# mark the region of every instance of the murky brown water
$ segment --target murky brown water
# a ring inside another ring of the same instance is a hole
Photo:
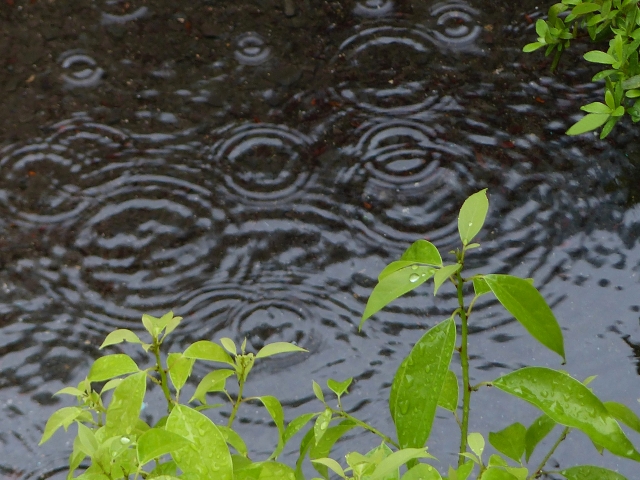
[[[639,151],[637,129],[625,122],[605,143],[589,135],[571,139],[563,135],[584,103],[598,99],[601,87],[586,82],[594,72],[582,62],[564,58],[560,74],[551,77],[544,56],[521,54],[521,47],[535,36],[532,23],[548,6],[540,2],[319,1],[294,0],[155,2],[5,0],[0,7],[1,106],[0,139],[0,475],[12,479],[61,478],[73,437],[58,433],[54,442],[36,447],[47,416],[65,403],[50,394],[83,378],[104,336],[117,326],[139,330],[139,315],[174,310],[186,318],[172,345],[177,349],[198,338],[247,338],[253,349],[273,341],[294,341],[310,350],[309,355],[256,367],[250,394],[275,394],[284,402],[288,418],[316,408],[309,379],[357,378],[345,406],[388,433],[393,431],[386,404],[393,373],[423,329],[448,316],[455,300],[450,289],[434,300],[428,290],[395,303],[357,332],[358,321],[379,270],[415,239],[427,237],[445,252],[456,246],[456,214],[465,196],[488,186],[491,208],[482,248],[468,259],[474,269],[532,276],[554,308],[567,337],[567,369],[579,378],[598,373],[594,388],[602,397],[627,403],[638,413],[640,346],[638,271],[640,267]],[[473,378],[480,381],[528,364],[559,366],[491,301],[476,306],[472,329]],[[536,412],[493,391],[483,391],[475,397],[474,430],[502,429],[519,415],[529,422]],[[264,411],[246,407],[239,425],[257,459],[272,447],[275,436]],[[434,429],[432,448],[444,467],[455,461],[456,427],[443,416]],[[563,466],[594,461],[589,441],[574,434],[554,456]],[[357,434],[338,446],[337,453],[371,447],[376,441]],[[606,455],[596,461],[634,478],[635,467]],[[282,460],[293,462],[295,441]]]

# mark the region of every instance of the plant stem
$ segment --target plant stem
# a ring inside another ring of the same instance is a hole
[[[151,348],[154,354],[156,361],[156,369],[160,376],[160,384],[166,400],[167,402],[167,410],[169,414],[172,411],[173,403],[169,389],[165,370],[162,367],[160,355],[160,346],[154,337],[154,342]]]
[[[244,381],[240,381],[239,384],[239,389],[236,401],[233,405],[232,411],[229,418],[227,426],[230,429],[237,413],[239,406],[242,401],[242,396],[244,385]]]
[[[352,421],[362,428],[378,436],[383,439],[386,443],[390,444],[399,449],[401,448],[399,444],[392,439],[368,424],[354,417],[342,410],[335,410],[331,409],[333,413],[341,417]]]
[[[460,428],[461,432],[460,449],[461,454],[466,452],[470,406],[470,399],[471,391],[469,379],[468,337],[468,326],[463,293],[464,281],[459,270],[456,274],[456,283],[458,296],[459,308],[458,314],[461,320],[461,339],[460,352],[463,382],[463,405],[462,420]],[[461,455],[458,462],[459,468],[465,461],[465,457]],[[459,261],[462,265],[463,260],[462,255]]]
[[[562,432],[560,436],[543,459],[530,478],[532,480],[538,478],[541,474],[542,470],[561,442],[565,439],[567,435],[570,430],[570,427],[565,427]]]

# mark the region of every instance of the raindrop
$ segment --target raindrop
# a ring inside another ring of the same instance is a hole
[[[413,273],[415,274],[411,274],[409,278],[409,281],[413,283],[417,282],[420,278],[420,275]]]
[[[366,1],[357,3],[353,10],[353,13],[358,16],[365,17],[381,17],[386,16],[392,13],[394,8],[394,4],[392,0],[366,0]]]
[[[412,265],[411,268],[413,270],[417,270],[418,268],[418,266],[416,265]]]
[[[61,75],[62,80],[67,88],[85,88],[97,86],[104,73],[103,69],[97,66],[96,60],[85,54],[80,50],[72,50],[62,54],[58,60],[63,69],[70,71],[70,74],[65,73]]]
[[[265,45],[263,38],[255,32],[248,32],[241,35],[235,41],[237,49],[234,53],[235,58],[240,64],[250,66],[256,66],[262,64],[270,57],[271,49]]]

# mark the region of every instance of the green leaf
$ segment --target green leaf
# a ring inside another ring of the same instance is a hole
[[[307,413],[299,416],[290,422],[288,424],[286,428],[284,433],[283,438],[285,444],[294,436],[313,418],[318,414],[314,413]]]
[[[248,450],[246,444],[240,435],[231,428],[221,425],[217,425],[217,427],[222,434],[227,444],[232,446],[241,456],[248,457]]]
[[[549,30],[547,23],[542,19],[538,19],[536,22],[535,26],[536,32],[538,36],[544,38],[547,34]]]
[[[567,374],[543,367],[527,367],[508,374],[493,382],[494,386],[510,394],[520,398],[536,406],[555,421],[563,425],[579,429],[589,436],[593,442],[604,447],[614,454],[635,460],[640,462],[640,455],[628,439],[614,418],[608,411],[604,404],[585,386],[580,382]]]
[[[516,476],[509,472],[501,468],[492,467],[487,469],[480,478],[479,480],[520,480]]]
[[[489,442],[496,450],[520,464],[522,456],[525,451],[525,438],[527,429],[520,423],[517,422],[498,432],[490,432],[488,438]]]
[[[581,111],[582,110],[589,113],[602,114],[610,114],[612,109],[608,106],[600,102],[594,102],[587,105],[581,107]]]
[[[459,386],[457,376],[453,371],[449,370],[446,375],[442,390],[438,402],[438,406],[455,413],[457,409],[459,393]]]
[[[324,458],[329,456],[330,451],[334,444],[346,433],[355,427],[357,425],[352,421],[346,420],[335,426],[327,428],[320,440],[315,445],[311,445],[310,454],[310,459]],[[314,465],[317,471],[326,477],[326,467],[319,465]]]
[[[416,241],[405,251],[401,257],[400,261],[408,261],[440,267],[442,266],[442,261],[441,256],[437,248],[431,243],[423,239],[421,239]]]
[[[486,282],[483,277],[475,277],[474,276],[473,281],[474,292],[476,296],[480,296],[486,293],[492,292],[491,291],[491,290]]]
[[[580,3],[572,9],[571,14],[574,15],[582,15],[600,10],[600,5],[593,3]]]
[[[219,345],[210,341],[202,340],[194,343],[187,348],[183,354],[184,357],[217,362],[224,363],[235,366],[235,364],[227,352]]]
[[[91,367],[87,378],[91,382],[101,382],[116,377],[140,371],[137,365],[127,354],[114,354],[98,358]]]
[[[322,389],[319,384],[318,384],[314,381],[312,381],[312,386],[314,393],[319,400],[323,403],[325,403],[324,395],[322,391]]]
[[[98,442],[93,431],[82,423],[77,422],[78,432],[77,437],[80,449],[83,453],[90,457],[94,457],[95,453],[99,446]]]
[[[525,53],[529,53],[537,50],[544,46],[545,46],[545,44],[540,42],[534,42],[525,45],[522,50]]]
[[[184,357],[181,353],[177,353],[169,353],[167,360],[168,370],[169,375],[174,386],[179,393],[182,388],[191,374],[192,369],[195,359]]]
[[[620,474],[602,467],[592,466],[575,466],[559,472],[569,480],[627,480],[627,478]]]
[[[345,479],[347,478],[344,471],[338,462],[330,458],[318,458],[311,461],[315,464],[321,464],[327,467],[337,474],[341,477]]]
[[[181,321],[183,317],[175,316],[177,317],[172,317],[167,323],[165,327],[164,335],[163,339],[165,337],[175,330]]]
[[[640,88],[640,75],[636,75],[627,79],[622,82],[622,88],[625,90],[637,89]]]
[[[53,394],[54,396],[59,395],[65,394],[75,396],[80,396],[84,395],[85,392],[74,387],[64,387],[58,391]]]
[[[435,468],[430,465],[421,463],[417,465],[409,470],[402,476],[401,480],[443,480],[439,473]]]
[[[141,466],[154,459],[158,459],[164,455],[178,450],[185,446],[191,444],[187,439],[175,433],[166,430],[162,428],[152,428],[140,436],[137,441],[136,452],[138,461]]]
[[[448,372],[455,344],[456,330],[454,319],[450,318],[429,329],[416,344],[400,366],[394,377],[390,394],[389,405],[392,418],[395,424],[398,435],[398,442],[402,448],[409,447],[422,448],[429,436],[438,404]]]
[[[502,305],[518,320],[533,337],[545,346],[565,359],[564,344],[561,329],[550,308],[538,290],[527,280],[508,275],[491,274],[484,276],[484,280]]]
[[[212,421],[204,415],[188,407],[179,404],[174,406],[167,420],[166,429],[183,437],[190,441],[189,445],[173,453],[172,456],[183,473],[184,478],[188,478],[190,474],[199,479],[233,480],[233,467],[230,453],[224,437]]]
[[[623,404],[617,402],[610,401],[604,402],[604,404],[610,414],[619,421],[623,423],[635,431],[640,433],[640,419],[630,408]]]
[[[231,354],[235,356],[236,354],[237,356],[237,350],[235,344],[232,339],[225,337],[220,339],[220,342],[225,349]]]
[[[588,61],[593,63],[604,64],[612,64],[616,62],[616,59],[611,55],[607,53],[598,50],[594,50],[584,54],[583,58]]]
[[[318,416],[314,425],[314,432],[316,446],[318,444],[329,427],[332,417],[332,412],[328,407]]]
[[[232,370],[226,369],[219,369],[208,373],[200,382],[197,387],[195,392],[189,402],[191,402],[195,399],[199,400],[202,404],[206,404],[206,394],[210,392],[224,391],[226,387],[226,379],[236,373]]]
[[[107,335],[107,336],[102,344],[99,348],[101,349],[107,346],[121,343],[125,341],[130,343],[141,344],[143,343],[136,334],[132,331],[128,329],[118,329]]]
[[[527,462],[528,462],[537,445],[550,433],[557,424],[556,422],[547,415],[543,414],[532,423],[527,430],[525,436],[525,457]]]
[[[462,265],[458,264],[453,264],[444,266],[436,271],[434,275],[434,296],[436,295],[439,288],[449,277],[453,275],[461,269]]]
[[[483,452],[485,447],[485,441],[483,437],[480,433],[474,432],[469,434],[467,438],[467,442],[470,448],[475,454],[479,458],[481,458]]]
[[[252,462],[245,467],[237,470],[234,477],[235,480],[294,480],[296,475],[292,469],[286,465],[275,461],[264,461],[262,462]]]
[[[474,462],[466,462],[456,470],[450,466],[448,472],[449,480],[467,480],[467,479],[473,470],[474,466]]]
[[[256,398],[261,401],[267,410],[276,425],[278,432],[278,442],[275,450],[269,459],[271,460],[277,457],[284,447],[284,442],[283,438],[284,434],[284,412],[279,400],[273,396],[262,396]]]
[[[353,378],[349,378],[341,382],[331,379],[327,379],[327,384],[328,388],[332,391],[339,397],[345,393],[352,382]]]
[[[461,208],[458,220],[458,229],[463,245],[466,246],[479,232],[482,228],[488,211],[488,199],[486,195],[486,188],[467,198]]]
[[[118,435],[130,435],[135,427],[137,423],[146,391],[146,372],[138,372],[124,379],[115,389],[106,413],[106,420],[104,433],[106,438],[112,437]]]
[[[568,135],[577,135],[591,131],[596,129],[601,126],[608,120],[609,116],[608,114],[587,114],[581,119],[568,129],[565,133]]]
[[[278,354],[284,353],[295,352],[308,352],[308,350],[287,342],[275,342],[270,344],[266,345],[257,353],[255,358],[263,358]]]
[[[405,448],[395,452],[383,459],[376,467],[374,471],[369,478],[371,480],[382,480],[386,477],[394,472],[397,472],[398,468],[411,460],[419,458],[435,458],[427,453],[425,448]]]
[[[433,276],[436,270],[430,266],[423,266],[413,265],[413,266],[396,271],[392,273],[380,280],[369,297],[365,310],[360,323],[359,328],[361,329],[366,320],[397,298],[411,291],[427,281]]]

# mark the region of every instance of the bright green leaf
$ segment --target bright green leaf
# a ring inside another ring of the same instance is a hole
[[[324,458],[329,456],[332,447],[341,437],[355,427],[356,425],[352,420],[345,420],[335,426],[327,428],[319,442],[310,445],[310,459]],[[314,468],[325,477],[327,474],[325,465],[314,465]],[[302,449],[301,450],[301,455],[304,455]]]
[[[197,387],[195,392],[189,402],[191,402],[195,399],[199,400],[202,404],[206,404],[206,394],[210,392],[224,391],[226,387],[226,379],[236,373],[232,370],[226,369],[219,369],[208,373],[200,382]]]
[[[307,413],[299,416],[295,418],[295,419],[288,423],[284,433],[283,438],[285,444],[295,435],[313,418],[318,414],[314,413]]]
[[[568,480],[627,480],[627,478],[620,474],[602,467],[592,466],[576,466],[564,470],[560,472]]]
[[[564,344],[561,329],[550,308],[538,290],[526,280],[514,276],[493,274],[484,276],[484,280],[502,305],[519,321],[532,336],[542,344],[559,355],[565,360]]]
[[[180,353],[169,353],[167,360],[168,372],[172,382],[177,391],[180,391],[191,374],[192,369],[195,359],[185,357]]]
[[[461,208],[458,219],[458,229],[463,245],[466,246],[479,232],[484,224],[488,210],[488,200],[485,188],[467,198]]]
[[[527,430],[525,436],[525,457],[527,462],[528,462],[537,445],[550,433],[557,424],[556,422],[547,415],[543,414],[532,423]]]
[[[600,102],[594,102],[589,104],[588,104],[581,107],[581,111],[582,110],[589,113],[600,114],[610,114],[612,109],[608,106]]]
[[[115,389],[110,403],[107,409],[104,434],[106,439],[117,435],[130,435],[135,427],[137,423],[146,391],[146,382],[147,378],[145,372],[138,372],[124,379]]]
[[[140,371],[135,362],[127,354],[114,354],[98,358],[91,367],[87,378],[88,378],[90,382],[101,382],[116,377]]]
[[[431,243],[423,239],[421,239],[416,241],[405,251],[401,257],[400,261],[409,261],[427,265],[431,265],[439,267],[442,266],[442,261],[441,256],[437,248]]]
[[[328,428],[333,415],[331,410],[327,408],[318,416],[314,425],[314,429],[315,441],[316,445],[319,443]]]
[[[319,400],[323,403],[325,403],[324,396],[322,389],[319,384],[316,383],[318,382],[312,381],[312,386],[314,393]]]
[[[235,344],[232,339],[225,337],[220,339],[220,342],[222,345],[227,351],[228,352],[234,356],[237,355],[237,350]]]
[[[422,448],[429,436],[439,399],[449,370],[449,366],[455,345],[456,329],[454,320],[449,318],[428,330],[416,344],[400,366],[394,377],[390,393],[389,406],[392,418],[396,426],[399,444],[403,448],[407,447]]]
[[[449,370],[446,375],[442,390],[438,402],[438,406],[455,413],[457,409],[459,394],[459,386],[457,376],[453,371]]]
[[[263,404],[273,420],[278,430],[278,441],[277,446],[270,458],[270,460],[277,457],[283,448],[284,444],[283,436],[284,434],[284,412],[279,400],[273,396],[260,396],[262,397],[257,397]]]
[[[545,44],[540,42],[534,42],[525,45],[522,50],[525,53],[529,53],[535,51],[544,46],[545,46]]]
[[[328,388],[334,392],[338,397],[342,396],[345,393],[352,382],[353,378],[349,378],[341,382],[331,379],[327,379],[327,384]]]
[[[235,364],[227,352],[219,345],[210,341],[202,340],[194,343],[187,348],[183,354],[184,357],[224,363],[235,366]]]
[[[287,342],[274,342],[266,345],[257,353],[255,358],[263,358],[278,354],[293,352],[308,352],[308,350]]]
[[[94,431],[83,424],[77,421],[78,433],[77,437],[80,449],[83,453],[90,457],[94,457],[95,453],[99,446],[98,442],[96,439]]]
[[[607,409],[612,416],[632,429],[640,434],[640,419],[630,408],[623,404],[617,402],[609,401],[608,402],[604,402],[604,404]]]
[[[581,3],[574,7],[571,12],[572,15],[582,15],[600,10],[600,5],[593,3],[588,3],[584,2],[586,3]]]
[[[161,428],[152,428],[140,436],[137,441],[136,450],[137,458],[140,465],[143,465],[154,459],[157,459],[166,454],[176,451],[190,443],[187,439],[177,434]]]
[[[509,472],[501,468],[497,468],[493,467],[486,470],[480,478],[479,480],[520,480],[516,476]]]
[[[74,387],[65,387],[60,390],[54,393],[53,395],[60,395],[65,394],[75,396],[80,396],[84,395],[85,392]]]
[[[434,296],[436,295],[438,290],[443,283],[451,276],[458,272],[463,265],[457,264],[453,264],[444,266],[436,271],[434,275]]]
[[[604,404],[585,386],[565,373],[542,367],[526,367],[501,377],[493,382],[494,386],[510,394],[520,398],[536,406],[555,421],[563,425],[579,429],[589,436],[593,442],[604,447],[616,455],[640,461],[640,455],[628,439],[614,418],[608,411]]]
[[[588,61],[593,63],[604,64],[611,64],[615,63],[616,59],[612,56],[607,53],[598,50],[594,50],[584,54],[584,59]]]
[[[395,452],[383,459],[376,467],[374,471],[369,478],[371,480],[382,480],[386,477],[394,472],[397,472],[398,468],[411,460],[419,458],[434,458],[433,456],[427,453],[425,448],[405,448]]]
[[[637,89],[640,88],[640,75],[636,75],[627,79],[622,82],[622,88],[625,90]]]
[[[496,450],[520,464],[522,456],[525,451],[525,440],[526,430],[525,426],[517,422],[498,432],[490,432],[488,438],[489,442]]]
[[[234,472],[234,480],[295,480],[296,474],[291,468],[284,464],[273,461],[265,461],[261,462],[254,462],[250,463],[245,467],[238,469]]]
[[[474,290],[475,295],[478,296],[491,292],[491,290],[487,284],[483,277],[475,277],[471,280],[473,280],[473,284]]]
[[[577,135],[592,131],[603,125],[609,118],[609,114],[587,114],[581,119],[569,128],[565,133],[568,135]]]
[[[475,454],[479,458],[481,458],[483,452],[485,447],[485,441],[483,437],[480,433],[474,432],[469,434],[467,438],[467,442],[470,448]]]
[[[107,346],[121,343],[125,341],[130,343],[141,344],[143,343],[136,334],[132,331],[128,329],[118,329],[107,335],[107,336],[102,344],[99,348],[101,349]]]
[[[221,425],[217,425],[218,430],[221,432],[227,444],[232,446],[241,456],[248,457],[248,450],[246,444],[240,435],[232,429],[226,426]]]
[[[311,461],[315,464],[321,464],[327,467],[337,474],[341,477],[346,479],[347,478],[342,468],[338,462],[330,458],[318,458]]]
[[[426,464],[422,463],[417,465],[409,470],[402,476],[401,480],[442,480],[442,478],[437,470],[433,466]]]

